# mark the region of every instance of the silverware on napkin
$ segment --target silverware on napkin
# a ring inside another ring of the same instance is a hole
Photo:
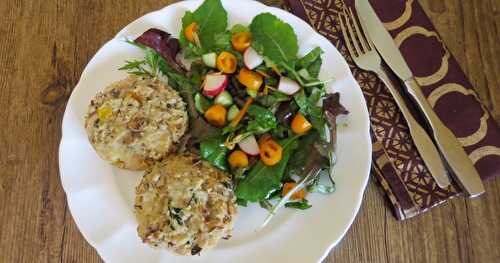
[[[343,10],[343,13],[339,13],[339,20],[346,45],[351,56],[358,67],[365,70],[373,72],[378,76],[387,87],[397,104],[408,125],[411,136],[420,155],[439,187],[446,188],[451,184],[446,170],[439,153],[432,140],[422,126],[417,122],[408,108],[403,98],[396,87],[392,83],[381,63],[381,59],[369,37],[360,30],[358,23],[349,7],[349,11]]]
[[[442,122],[438,117],[422,92],[421,88],[416,81],[412,73],[390,34],[385,28],[373,9],[368,0],[355,0],[355,7],[362,24],[366,27],[365,33],[372,39],[376,48],[384,60],[392,70],[404,83],[408,92],[412,97],[422,112],[432,130],[435,141],[445,159],[453,171],[453,174],[457,182],[467,195],[471,197],[478,196],[485,192],[484,186],[478,173],[469,157],[453,133]]]

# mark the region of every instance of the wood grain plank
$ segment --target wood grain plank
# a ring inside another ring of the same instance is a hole
[[[402,222],[397,221],[392,217],[388,215],[387,226],[386,241],[389,248],[394,252],[389,254],[389,262],[461,262],[461,249],[458,237],[461,231],[467,231],[463,228],[459,229],[455,227],[458,221],[463,221],[458,223],[465,225],[467,219],[453,216],[455,212],[453,210],[457,208],[464,209],[464,206],[451,206],[452,202],[456,204],[464,200],[456,199],[445,204],[415,218]]]
[[[382,197],[382,193],[377,187],[373,180],[370,180],[369,184],[365,193],[364,199],[359,213],[356,218],[354,223],[342,241],[331,252],[324,262],[374,262],[386,262],[388,257],[389,249],[386,245],[385,234],[387,216],[392,217],[392,215],[387,215],[385,211],[388,211],[387,205]]]
[[[69,263],[77,263],[81,262],[90,263],[99,263],[103,261],[99,256],[94,248],[85,240],[80,232],[77,227],[68,210],[66,216],[64,227],[64,239],[62,243],[63,249],[60,262]]]
[[[2,162],[1,182],[3,190],[1,196],[0,211],[1,209],[0,223],[2,230],[0,244],[2,251],[2,260],[9,262],[51,262],[59,260],[61,248],[63,217],[65,207],[64,194],[60,186],[58,174],[57,155],[60,132],[59,124],[64,110],[63,99],[67,94],[64,86],[57,84],[57,68],[52,59],[54,40],[60,37],[52,32],[57,22],[56,16],[47,16],[34,23],[30,18],[43,14],[55,14],[57,10],[56,2],[11,2],[0,11],[2,17],[10,17],[10,19],[2,19],[2,28],[7,28],[6,37],[1,39],[2,54],[2,64],[9,69],[1,76],[0,91],[10,91],[1,97],[0,104],[2,111],[2,137],[5,142],[1,150],[1,155],[8,158]]]
[[[467,200],[468,221],[470,232],[471,244],[478,244],[476,245],[470,246],[470,262],[500,262],[500,218],[498,212],[500,208],[500,188],[498,188],[498,179],[496,183],[486,184],[486,194],[478,199]]]

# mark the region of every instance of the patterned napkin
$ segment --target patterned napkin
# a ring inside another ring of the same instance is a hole
[[[417,0],[371,0],[372,5],[383,22],[394,38],[432,106],[445,124],[455,133],[484,180],[500,175],[500,130],[485,108],[480,103],[474,90],[454,58],[447,49]],[[451,186],[447,189],[440,189],[430,175],[413,144],[406,123],[386,87],[379,81],[375,75],[357,68],[348,53],[342,39],[337,14],[346,4],[354,10],[354,1],[330,0],[286,0],[285,8],[309,23],[321,34],[330,40],[345,57],[362,89],[368,106],[372,127],[373,153],[373,173],[385,192],[396,216],[400,220],[407,219],[424,212],[448,199],[460,194],[460,189],[456,186]]]

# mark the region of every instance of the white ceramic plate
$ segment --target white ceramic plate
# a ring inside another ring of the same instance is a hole
[[[104,45],[91,60],[85,69],[69,100],[64,117],[59,156],[60,173],[71,213],[82,234],[106,262],[222,262],[317,262],[324,258],[332,247],[339,242],[352,223],[360,206],[369,174],[371,150],[368,113],[362,93],[343,58],[330,42],[318,34],[307,24],[288,12],[252,1],[242,0],[235,1],[223,0],[223,4],[229,14],[230,24],[242,23],[249,24],[254,16],[263,12],[271,12],[292,25],[299,39],[302,54],[319,45],[325,52],[320,78],[324,79],[333,77],[337,80],[327,88],[341,93],[341,101],[350,112],[346,120],[347,124],[339,127],[338,144],[338,159],[335,178],[337,190],[333,195],[312,194],[307,197],[314,207],[305,211],[282,209],[266,228],[259,232],[255,231],[267,215],[266,211],[256,205],[239,209],[232,239],[222,240],[215,249],[202,252],[201,256],[185,257],[177,256],[168,251],[153,249],[141,243],[136,232],[137,225],[133,212],[134,189],[141,178],[141,174],[117,169],[100,159],[89,143],[84,128],[84,116],[91,98],[108,84],[126,77],[125,73],[117,70],[127,59],[142,58],[141,51],[122,41],[126,37],[135,37],[150,28],[155,27],[177,35],[180,30],[182,16],[186,10],[195,10],[202,1],[186,1],[177,3],[155,12],[150,13],[134,21],[119,32],[116,37]]]

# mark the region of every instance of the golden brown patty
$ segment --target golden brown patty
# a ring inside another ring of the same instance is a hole
[[[170,87],[157,80],[145,79],[134,77],[129,78],[113,83],[103,91],[98,93],[92,100],[87,113],[85,126],[90,141],[100,157],[121,168],[135,170],[144,170],[151,166],[154,162],[161,159],[175,150],[175,145],[186,131],[188,120],[185,104],[177,92]]]
[[[135,211],[138,222],[138,233],[143,242],[156,247],[172,248],[176,253],[184,255],[198,253],[203,249],[214,247],[221,238],[229,238],[233,227],[233,223],[236,213],[235,196],[233,192],[231,180],[227,174],[215,168],[195,155],[191,154],[183,155],[176,155],[172,154],[160,163],[156,164],[143,178],[136,190]]]

